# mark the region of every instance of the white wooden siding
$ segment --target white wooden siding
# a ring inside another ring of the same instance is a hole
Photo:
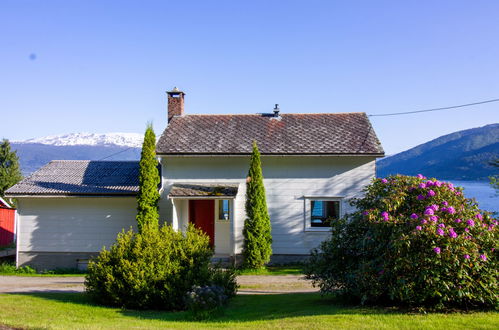
[[[109,247],[115,240],[118,233],[123,229],[127,230],[136,225],[136,199],[132,197],[128,198],[122,197],[100,197],[96,198],[19,198],[18,218],[19,222],[18,248],[20,252],[99,252],[103,246]]]
[[[262,156],[262,166],[268,207],[272,225],[273,247],[273,254],[307,254],[330,234],[326,232],[305,231],[305,197],[342,197],[341,213],[350,212],[349,199],[360,196],[363,189],[375,175],[375,158],[370,156],[342,157],[329,156],[325,157],[273,156]],[[168,192],[174,183],[239,183],[239,191],[234,203],[233,217],[236,229],[236,252],[241,253],[243,241],[242,233],[245,217],[245,184],[249,163],[249,157],[162,157],[163,175],[163,190],[161,206],[162,217],[171,221],[173,211],[167,199]],[[220,228],[216,227],[215,238]]]

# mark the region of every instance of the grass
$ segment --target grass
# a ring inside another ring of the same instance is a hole
[[[32,293],[28,294],[0,294],[0,325],[25,328],[70,329],[147,328],[212,328],[216,327],[235,328],[319,328],[352,329],[450,329],[454,328],[497,329],[499,322],[499,313],[493,312],[454,313],[449,314],[435,313],[423,314],[406,312],[388,308],[367,308],[343,305],[330,299],[323,298],[318,294],[238,295],[229,305],[224,312],[212,315],[211,319],[203,321],[194,321],[188,312],[135,311],[98,306],[91,303],[86,295],[74,293]]]
[[[271,266],[267,266],[261,269],[251,270],[253,269],[239,269],[236,271],[237,275],[303,275],[303,266],[299,264],[295,264],[293,265]]]
[[[28,266],[16,268],[14,263],[0,263],[0,275],[19,276],[84,276],[85,272],[74,269],[64,269],[62,268],[53,270],[45,271],[38,271]]]

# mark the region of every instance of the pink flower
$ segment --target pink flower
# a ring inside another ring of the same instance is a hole
[[[480,220],[483,220],[483,216],[481,214],[477,214],[475,217]]]
[[[432,197],[436,195],[436,194],[433,190],[429,190],[427,194],[429,197]]]
[[[441,252],[441,251],[440,247],[437,247],[433,248],[433,250],[436,254],[440,254]]]
[[[475,223],[472,219],[468,219],[466,223],[471,227],[472,227],[476,224]]]
[[[427,187],[430,187],[434,185],[435,184],[431,181],[427,181],[426,184]]]
[[[465,259],[469,260],[470,259],[470,255],[469,254],[465,254],[464,257]]]
[[[454,214],[456,213],[456,209],[455,211],[454,207],[450,206],[451,207],[446,208],[446,212],[450,214]]]
[[[417,178],[420,179],[424,179],[425,177],[421,174],[417,174]]]
[[[427,220],[426,219],[422,219],[420,222],[422,223],[420,224],[426,224],[427,222]]]
[[[416,230],[421,231],[422,230],[422,226],[416,226]]]
[[[439,206],[435,204],[433,204],[428,207],[434,210],[434,211],[438,211],[439,210]]]
[[[443,201],[442,204],[444,206],[448,206],[448,202],[447,201]]]
[[[443,229],[442,228],[438,228],[437,230],[437,234],[441,236],[443,236],[445,233]]]
[[[413,212],[410,216],[410,218],[414,219],[418,219],[418,215],[414,213]]]
[[[448,184],[447,182],[447,186],[452,189],[454,188],[454,185],[453,184],[449,182]]]
[[[417,199],[419,200],[423,200],[426,198],[424,196],[420,194],[420,195],[417,196]]]
[[[456,224],[457,223],[461,223],[462,221],[462,220],[458,218],[459,219],[455,219]]]
[[[385,211],[381,213],[381,215],[384,221],[388,221],[389,219],[389,213]]]
[[[452,238],[456,238],[458,236],[456,232],[455,232],[453,228],[450,228],[449,231],[449,236]]]
[[[469,228],[465,228],[465,232],[469,232]]]
[[[445,228],[445,224],[443,223],[441,223],[437,225],[439,226],[437,227],[441,228]]]
[[[426,184],[424,183],[420,183],[418,187],[422,189],[426,188]]]
[[[424,213],[426,215],[434,215],[434,210],[431,208],[427,208]]]
[[[435,222],[437,222],[439,218],[438,216],[430,216],[430,221]]]
[[[442,182],[441,182],[437,180],[437,181],[434,182],[434,185],[438,187],[442,186]]]
[[[380,181],[385,184],[389,181],[388,180],[384,178]]]
[[[486,261],[487,261],[487,256],[483,254],[482,254],[479,256],[481,260]]]

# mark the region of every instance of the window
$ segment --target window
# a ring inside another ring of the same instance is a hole
[[[230,218],[230,205],[229,200],[218,200],[218,219],[216,220],[223,221],[228,221]]]
[[[340,204],[341,206],[341,198],[319,199],[312,199],[308,198],[310,199],[305,199],[306,203],[305,230],[315,231],[317,230],[321,231],[325,230],[329,230],[332,221],[339,219],[341,215]]]

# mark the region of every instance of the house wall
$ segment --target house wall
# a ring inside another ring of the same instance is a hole
[[[342,197],[341,209],[343,214],[352,210],[348,203],[349,199],[360,196],[363,189],[375,175],[375,158],[370,156],[358,156],[354,157],[338,156],[305,157],[293,156],[262,156],[262,164],[269,214],[271,219],[273,242],[273,254],[278,255],[306,255],[323,240],[328,237],[328,231],[307,231],[305,227],[307,197]],[[234,203],[234,212],[236,253],[241,253],[243,244],[242,230],[245,218],[245,184],[249,163],[249,157],[161,157],[163,168],[163,187],[160,211],[163,219],[172,220],[172,203],[167,198],[168,193],[174,183],[239,183],[239,190]],[[222,235],[230,234],[230,230]]]
[[[117,233],[124,229],[136,226],[136,201],[135,197],[97,197],[61,198],[18,198],[18,266],[30,265],[39,269],[68,268],[74,268],[78,266],[77,259],[85,259],[97,255],[103,246],[109,247],[115,241]]]

